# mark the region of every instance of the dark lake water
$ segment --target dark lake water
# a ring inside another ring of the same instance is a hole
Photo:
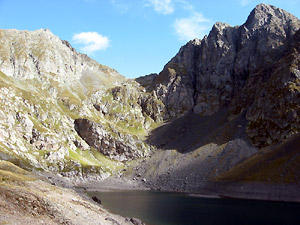
[[[101,199],[103,206],[111,212],[117,214],[127,217],[133,217],[138,218],[148,224],[155,225],[207,225],[276,225],[295,225],[300,224],[300,203],[293,203],[251,200],[227,199],[222,198],[218,199],[194,197],[182,194],[146,191],[123,191],[119,192],[90,192],[88,196],[96,196]]]

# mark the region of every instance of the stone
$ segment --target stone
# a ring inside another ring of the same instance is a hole
[[[139,219],[135,218],[131,217],[133,218],[126,218],[126,220],[131,222],[132,224],[137,225],[144,225],[146,224]]]
[[[246,116],[249,121],[247,132],[254,144],[259,147],[265,147],[285,140],[299,132],[300,128],[300,122],[299,118],[300,112],[300,82],[298,74],[299,74],[300,62],[300,29],[288,44],[291,50],[290,50],[280,59],[272,64],[272,71],[267,71],[263,68],[257,72],[257,76],[268,75],[268,79],[266,79],[262,82],[254,84],[251,80],[244,89],[248,89],[248,93],[253,93],[253,89],[255,86],[255,93],[251,102],[250,103]]]
[[[92,200],[99,204],[102,204],[102,201],[96,196],[92,196]]]

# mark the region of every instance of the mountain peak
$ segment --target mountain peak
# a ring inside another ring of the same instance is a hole
[[[246,27],[251,28],[255,28],[260,27],[271,24],[271,23],[284,24],[295,21],[299,21],[297,17],[296,17],[284,10],[271,5],[261,3],[254,8],[250,14],[245,24]]]
[[[253,14],[257,16],[258,15],[272,15],[276,14],[273,12],[278,11],[283,11],[283,10],[274,6],[262,3],[259,4],[254,8],[250,14],[250,15]]]
[[[56,81],[61,85],[63,84],[72,85],[76,82],[80,82],[88,90],[97,89],[103,86],[102,81],[106,80],[110,83],[109,79],[113,78],[117,80],[124,80],[124,77],[114,70],[98,63],[84,54],[79,53],[66,41],[62,41],[59,37],[55,35],[48,29],[39,29],[34,31],[22,30],[22,31],[13,29],[7,30],[0,29],[0,50],[1,54],[0,59],[1,64],[0,69],[5,75],[24,80],[32,79],[36,79],[43,82],[43,84],[51,84],[52,79]]]
[[[259,4],[253,9],[257,10],[261,10],[266,9],[267,10],[273,7],[275,7],[268,4],[261,3]]]

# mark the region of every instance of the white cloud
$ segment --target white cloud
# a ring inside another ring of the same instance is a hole
[[[186,0],[176,0],[177,3],[180,3],[182,8],[188,11],[194,11],[194,9],[193,5],[192,5]]]
[[[208,31],[211,25],[211,21],[206,18],[200,13],[195,10],[193,5],[188,2],[190,1],[184,0],[145,0],[149,3],[145,6],[150,6],[154,8],[157,13],[168,14],[173,14],[176,7],[182,11],[187,12],[189,16],[182,18],[177,18],[173,24],[173,28],[175,28],[175,32],[178,37],[181,41],[188,41],[195,38],[202,38]]]
[[[105,50],[109,45],[110,40],[106,37],[101,35],[96,32],[83,32],[81,33],[75,34],[72,39],[75,43],[84,45],[84,47],[80,48],[80,50],[86,53],[92,53],[99,50]]]
[[[201,38],[205,35],[209,28],[207,24],[208,22],[209,24],[210,20],[206,19],[203,15],[197,12],[193,12],[191,16],[186,18],[176,19],[174,25],[175,31],[181,41],[187,41],[196,38]]]
[[[151,7],[152,5],[157,13],[168,14],[172,14],[174,11],[174,7],[172,1],[173,0],[148,0],[148,1],[150,4]],[[149,6],[148,4],[147,6]]]

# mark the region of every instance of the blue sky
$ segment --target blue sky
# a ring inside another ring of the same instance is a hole
[[[50,30],[62,39],[69,41],[79,52],[87,53],[92,58],[100,63],[116,69],[123,75],[131,78],[155,72],[160,72],[165,64],[170,60],[187,41],[196,37],[201,38],[208,33],[215,22],[225,22],[231,25],[240,25],[244,23],[252,9],[262,1],[250,0],[217,0],[213,1],[185,0],[0,0],[0,29],[36,30],[41,28]],[[270,0],[263,3],[275,5],[288,11],[300,18],[300,0]]]

